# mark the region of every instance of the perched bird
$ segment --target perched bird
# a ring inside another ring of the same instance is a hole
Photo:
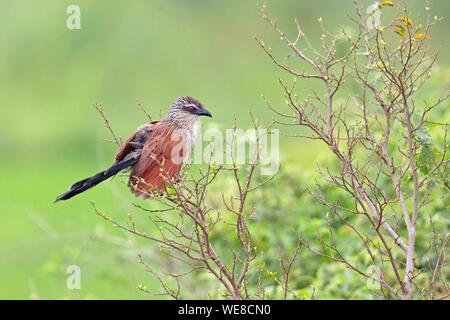
[[[188,96],[181,96],[174,101],[166,117],[159,121],[153,121],[139,127],[136,132],[125,141],[116,154],[115,163],[109,168],[93,176],[74,183],[68,191],[58,196],[55,201],[66,200],[91,188],[127,168],[131,168],[129,183],[130,190],[136,195],[146,197],[152,190],[164,190],[169,179],[176,179],[182,166],[183,161],[189,153],[198,136],[199,126],[199,116],[213,116],[198,100]]]

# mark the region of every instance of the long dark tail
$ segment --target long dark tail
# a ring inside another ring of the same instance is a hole
[[[105,180],[115,175],[122,170],[127,168],[133,165],[137,162],[138,158],[132,158],[127,160],[123,160],[113,165],[105,171],[100,172],[93,176],[82,180],[75,183],[70,187],[68,191],[58,196],[54,202],[54,203],[62,200],[66,200],[71,198],[95,186]]]

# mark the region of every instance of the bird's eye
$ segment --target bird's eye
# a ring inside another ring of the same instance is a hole
[[[196,105],[192,104],[188,104],[186,105],[185,105],[183,109],[191,113],[192,113],[196,110],[198,109]]]

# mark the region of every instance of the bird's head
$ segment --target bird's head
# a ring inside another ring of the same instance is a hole
[[[205,116],[212,117],[212,114],[197,100],[189,96],[181,96],[174,101],[170,110],[169,109],[168,117],[177,120],[192,120],[196,119],[200,116]]]

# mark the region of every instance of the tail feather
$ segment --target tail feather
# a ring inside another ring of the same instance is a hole
[[[61,200],[66,200],[71,198],[95,186],[105,180],[115,175],[119,172],[133,165],[137,162],[138,158],[133,158],[125,160],[116,163],[106,170],[100,172],[93,176],[79,181],[75,183],[70,187],[68,191],[60,195],[55,199],[54,203],[55,203]]]

